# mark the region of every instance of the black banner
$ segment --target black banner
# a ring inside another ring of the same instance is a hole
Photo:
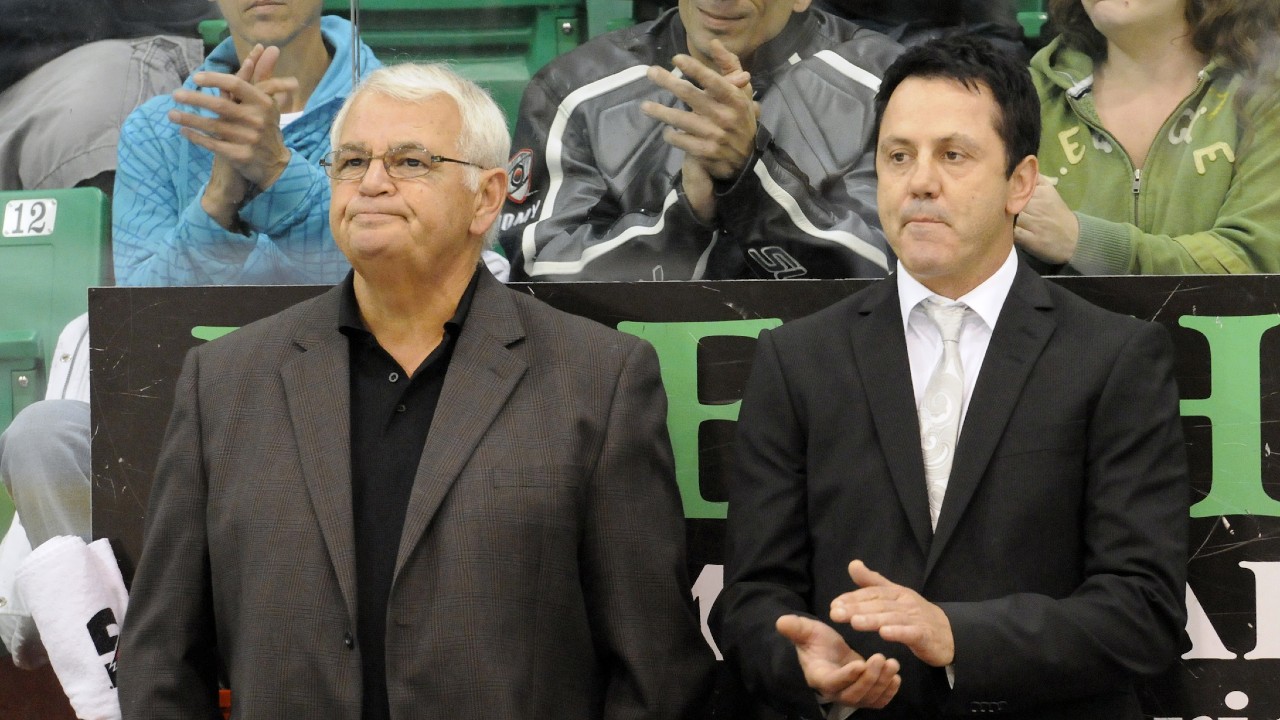
[[[1184,425],[1191,464],[1188,611],[1192,648],[1173,669],[1144,688],[1143,703],[1149,717],[1190,720],[1262,719],[1280,716],[1280,595],[1280,422],[1280,375],[1267,359],[1280,356],[1280,276],[1064,279],[1057,282],[1105,308],[1166,324],[1175,340]],[[596,283],[512,285],[557,307],[648,339],[657,348],[671,405],[669,420],[688,531],[690,578],[704,619],[720,588],[725,483],[739,401],[759,331],[820,309],[866,285],[868,281],[828,281],[677,283]],[[99,288],[90,291],[93,395],[94,535],[112,539],[127,579],[136,561],[152,474],[184,353],[191,347],[320,292],[321,287]]]

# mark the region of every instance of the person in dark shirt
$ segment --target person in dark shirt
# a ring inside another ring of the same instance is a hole
[[[395,718],[687,718],[698,710],[714,663],[688,589],[682,516],[656,352],[644,341],[557,310],[501,285],[479,261],[506,195],[509,142],[503,113],[485,92],[439,65],[398,64],[376,71],[349,97],[333,123],[332,151],[322,163],[331,179],[330,221],[333,237],[354,271],[331,291],[195,349],[187,357],[151,491],[145,536],[121,641],[119,687],[125,720],[213,716],[218,667],[226,668],[235,716],[243,720],[316,717],[376,720]]]

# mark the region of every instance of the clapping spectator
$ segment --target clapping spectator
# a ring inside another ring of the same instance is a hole
[[[1280,268],[1280,146],[1280,108],[1275,99],[1280,83],[1280,4],[1270,0],[1178,0],[1174,2],[1121,2],[1114,0],[1050,0],[1050,17],[1063,34],[1034,57],[1031,69],[1041,97],[1043,131],[1039,154],[1042,177],[1035,195],[1018,220],[1016,241],[1024,250],[1070,274],[1159,274],[1277,272]]]

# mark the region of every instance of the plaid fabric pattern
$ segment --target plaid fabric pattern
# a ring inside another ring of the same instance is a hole
[[[351,90],[351,25],[341,18],[325,16],[321,22],[322,33],[333,54],[329,68],[309,100],[302,116],[283,129],[284,143],[294,152],[281,178],[247,202],[240,212],[249,234],[231,232],[218,225],[199,205],[213,162],[212,153],[185,140],[166,114],[177,106],[170,95],[158,96],[143,104],[128,117],[121,132],[113,211],[113,251],[117,284],[140,286],[227,284],[325,284],[339,281],[350,267],[334,245],[328,224],[329,182],[317,162],[329,149],[329,129],[334,116]],[[239,64],[230,38],[217,46],[197,71],[234,72]],[[366,73],[381,66],[367,46],[358,46]],[[197,89],[189,77],[183,87]]]

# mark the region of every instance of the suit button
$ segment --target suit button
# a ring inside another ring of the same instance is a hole
[[[344,637],[344,644],[347,649],[353,649],[355,644],[354,639],[351,633],[347,632]]]

